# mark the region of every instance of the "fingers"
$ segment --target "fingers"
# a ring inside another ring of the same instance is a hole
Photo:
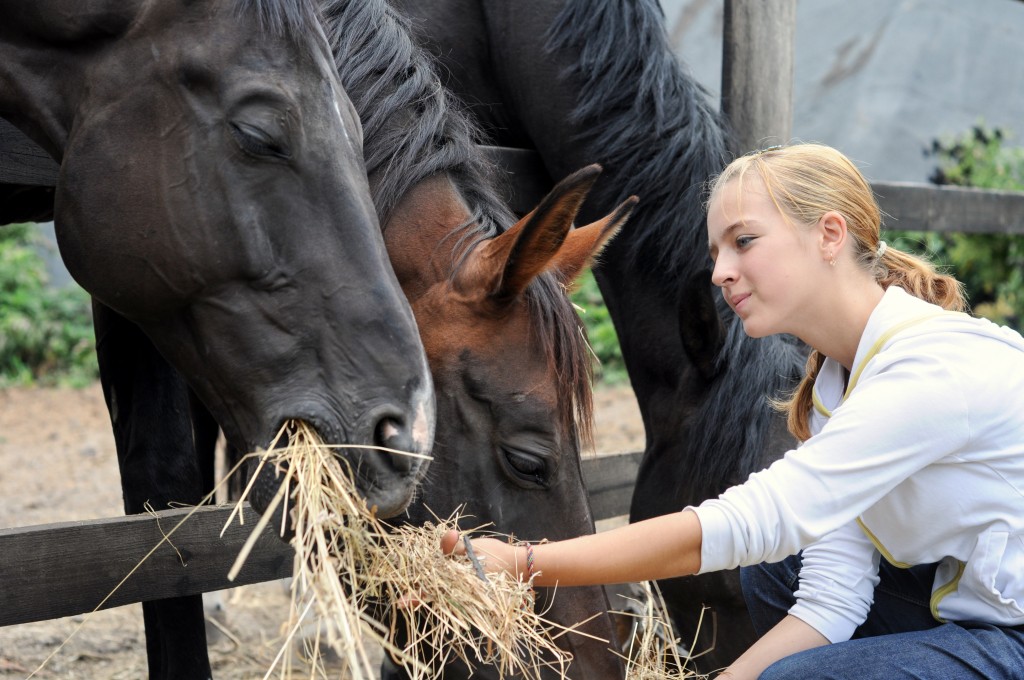
[[[465,548],[461,540],[460,533],[453,529],[445,533],[441,540],[441,549],[444,554],[449,555],[461,555],[465,554]]]

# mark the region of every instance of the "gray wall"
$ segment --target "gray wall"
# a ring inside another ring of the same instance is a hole
[[[936,162],[924,154],[934,139],[957,136],[980,121],[1012,132],[1012,144],[1024,146],[1024,3],[1014,0],[798,0],[795,54],[793,138],[832,144],[855,159],[871,180],[926,181]],[[723,0],[662,0],[668,28],[681,60],[718,101],[721,79],[721,37]]]

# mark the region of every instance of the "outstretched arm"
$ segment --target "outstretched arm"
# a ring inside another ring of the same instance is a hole
[[[555,586],[597,585],[655,580],[697,573],[700,567],[702,533],[698,517],[691,511],[683,511],[646,520],[596,534],[560,541],[533,545],[535,584],[539,586]],[[490,572],[506,571],[522,580],[528,578],[527,551],[525,545],[512,545],[496,539],[482,538],[472,540],[473,551],[484,563],[485,569]],[[464,554],[465,549],[456,531],[451,531],[441,540],[444,553]]]

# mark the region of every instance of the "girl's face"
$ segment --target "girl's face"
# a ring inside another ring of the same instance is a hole
[[[715,263],[711,281],[720,288],[725,299],[743,322],[745,333],[754,338],[779,333],[790,333],[802,337],[801,330],[814,321],[814,306],[821,295],[819,286],[821,269],[828,266],[821,249],[821,242],[815,238],[818,230],[797,224],[790,218],[784,217],[769,195],[762,180],[754,173],[749,173],[741,182],[735,178],[722,187],[709,205],[708,226],[710,254]]]

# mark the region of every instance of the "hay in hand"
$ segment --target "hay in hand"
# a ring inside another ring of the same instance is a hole
[[[624,658],[626,662],[626,680],[701,680],[710,676],[700,675],[686,667],[690,660],[710,650],[695,654],[692,645],[689,650],[683,647],[679,638],[675,635],[664,600],[656,584],[649,582],[638,583],[644,596],[639,600],[631,600],[628,614],[635,617],[634,634],[630,641]],[[698,630],[704,621],[705,607],[698,623]]]
[[[261,453],[260,465],[273,465],[280,471],[281,487],[255,529],[251,544],[277,511],[295,531],[291,543],[295,550],[291,612],[283,648],[267,673],[268,678],[280,664],[282,677],[289,677],[290,669],[280,662],[299,629],[312,621],[320,624],[315,638],[306,644],[305,655],[314,672],[326,677],[319,660],[326,646],[346,661],[351,678],[377,678],[365,641],[375,641],[414,678],[435,678],[445,664],[459,658],[471,668],[478,664],[493,664],[503,676],[514,673],[539,678],[542,665],[567,666],[570,657],[553,642],[559,632],[534,611],[532,586],[505,575],[487,575],[468,557],[446,557],[440,553],[440,536],[457,525],[457,517],[420,527],[387,528],[370,510],[357,491],[346,463],[306,423],[293,421],[285,424],[269,451]],[[249,551],[244,547],[229,577],[237,573]],[[400,647],[395,642],[400,631],[408,642]],[[287,446],[275,448],[280,439],[287,437]]]

